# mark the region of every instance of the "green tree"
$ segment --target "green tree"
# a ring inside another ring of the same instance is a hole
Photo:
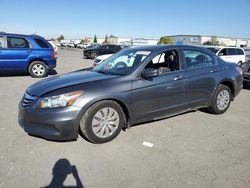
[[[206,41],[202,44],[204,45],[208,45],[219,46],[220,44],[220,43],[217,39],[217,37],[212,36],[210,41]]]
[[[174,44],[173,40],[169,37],[163,36],[165,37],[161,37],[158,43],[159,44]]]
[[[97,42],[97,37],[98,36],[94,35],[93,43],[97,43],[98,41]]]
[[[80,42],[80,44],[84,44],[84,40],[82,39]]]
[[[105,39],[103,43],[103,44],[107,44],[108,42],[108,35],[106,33]]]
[[[56,39],[60,42],[62,40],[64,40],[64,36],[62,35],[61,35]]]

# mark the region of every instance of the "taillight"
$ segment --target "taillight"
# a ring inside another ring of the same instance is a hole
[[[53,48],[51,56],[52,60],[56,59],[55,58],[55,52]]]

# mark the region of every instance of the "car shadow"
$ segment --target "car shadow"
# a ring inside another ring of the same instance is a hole
[[[7,71],[5,72],[0,72],[0,77],[17,77],[26,76],[30,76],[29,73],[25,72],[21,72],[17,73],[12,71]],[[58,74],[56,70],[54,69],[52,69],[48,71],[48,76],[58,75],[56,74]]]
[[[63,158],[64,159],[59,159],[55,164],[53,168],[52,173],[53,176],[51,182],[46,186],[42,188],[79,188],[84,188],[84,186],[79,176],[77,169],[75,165],[71,165],[69,161],[67,159]],[[76,185],[68,186],[64,186],[63,184],[69,174],[70,175],[72,174],[76,183]]]

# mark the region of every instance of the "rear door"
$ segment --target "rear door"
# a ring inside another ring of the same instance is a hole
[[[0,35],[0,71],[4,69],[5,65],[4,64],[4,37]]]
[[[28,59],[31,54],[32,54],[32,50],[30,45],[28,41],[23,37],[19,37],[7,36],[7,47],[5,51],[4,58],[4,62],[6,66],[6,69],[11,70],[24,70],[27,68],[28,64]]]
[[[195,49],[183,49],[182,52],[185,61],[184,66],[184,75],[186,83],[186,96],[187,108],[191,108],[199,106],[204,106],[208,104],[210,100],[211,95],[214,90],[216,86],[216,73],[219,73],[220,69],[217,63],[217,61],[216,56],[208,53],[207,52]]]
[[[236,59],[237,63],[241,62],[242,63],[246,62],[246,56],[243,50],[239,48],[236,48],[235,61]]]

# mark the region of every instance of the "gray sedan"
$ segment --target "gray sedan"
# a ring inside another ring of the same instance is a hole
[[[19,105],[19,123],[28,134],[37,136],[52,140],[68,140],[77,139],[80,130],[89,141],[96,143],[102,143],[110,141],[116,137],[122,129],[128,128],[132,125],[162,118],[194,109],[203,108],[207,108],[209,112],[216,114],[221,114],[227,111],[231,102],[238,94],[242,87],[242,69],[235,64],[227,63],[208,50],[198,47],[179,45],[159,45],[155,46],[148,46],[127,48],[119,52],[92,69],[86,70],[82,70],[52,77],[38,82],[28,88],[25,93]]]

